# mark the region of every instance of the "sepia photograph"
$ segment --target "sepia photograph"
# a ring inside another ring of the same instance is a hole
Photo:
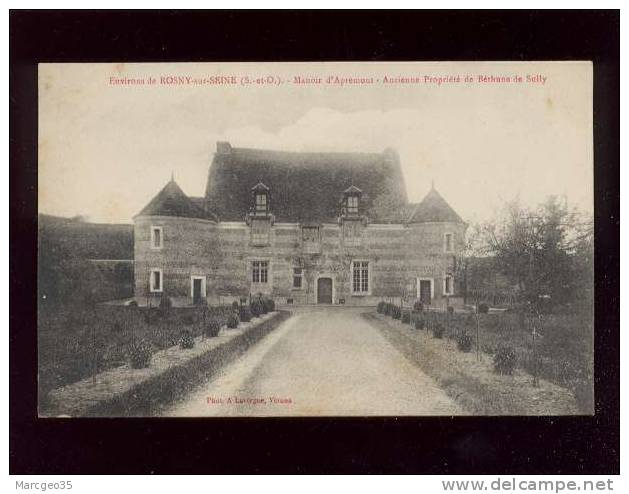
[[[38,412],[40,417],[188,417],[543,416],[594,414],[594,300],[593,81],[591,61],[539,62],[40,63],[38,69],[38,261],[37,288]]]

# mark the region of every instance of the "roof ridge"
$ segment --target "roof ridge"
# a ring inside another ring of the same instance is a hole
[[[231,153],[238,152],[256,152],[270,154],[305,155],[303,154],[312,155],[332,155],[345,156],[350,155],[367,156],[380,157],[384,156],[384,152],[345,151],[309,151],[274,149],[257,148],[247,147],[231,147]]]

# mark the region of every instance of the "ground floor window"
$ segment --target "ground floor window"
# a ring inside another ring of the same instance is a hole
[[[444,279],[444,295],[452,295],[454,291],[453,288],[453,278],[451,275],[447,274]]]
[[[368,293],[369,289],[369,263],[366,261],[354,261],[352,265],[352,292],[356,294],[364,294]]]
[[[268,283],[268,261],[252,261],[252,283]]]
[[[302,268],[293,268],[293,288],[297,289],[301,289],[302,288],[302,284],[303,272]]]
[[[163,292],[163,278],[161,269],[152,269],[150,273],[150,292]]]

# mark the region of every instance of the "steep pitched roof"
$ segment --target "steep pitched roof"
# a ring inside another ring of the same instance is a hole
[[[431,222],[452,222],[463,223],[462,219],[433,187],[420,203],[416,206],[408,222],[410,223]]]
[[[339,201],[343,196],[343,191],[352,185],[362,190],[361,209],[371,217],[376,215],[372,212],[375,205],[394,199],[405,205],[407,201],[406,191],[398,157],[394,151],[388,150],[382,153],[345,153],[335,152],[313,153],[277,151],[243,148],[233,148],[227,143],[220,143],[210,168],[206,191],[207,204],[222,220],[241,221],[251,206],[251,188],[261,181],[269,188],[271,211],[279,222],[334,222],[339,214]]]
[[[173,179],[141,210],[138,216],[170,216],[216,220],[216,216],[207,211],[195,201],[188,197],[176,183]]]

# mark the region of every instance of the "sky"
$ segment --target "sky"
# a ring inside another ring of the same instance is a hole
[[[537,205],[549,195],[565,196],[568,203],[590,213],[593,209],[592,72],[589,62],[501,63],[451,63],[367,63],[73,64],[39,64],[39,212],[62,216],[83,216],[94,222],[128,223],[170,179],[171,173],[187,195],[202,197],[216,141],[229,141],[232,146],[301,151],[340,151],[381,152],[388,147],[398,151],[410,201],[418,203],[429,190],[432,183],[464,220],[472,223],[489,219],[505,201],[518,197],[523,205]],[[295,78],[321,79],[322,83],[295,83]],[[415,82],[384,82],[386,79],[413,78]],[[212,77],[227,77],[229,83],[216,84]],[[131,79],[144,84],[120,84]]]

